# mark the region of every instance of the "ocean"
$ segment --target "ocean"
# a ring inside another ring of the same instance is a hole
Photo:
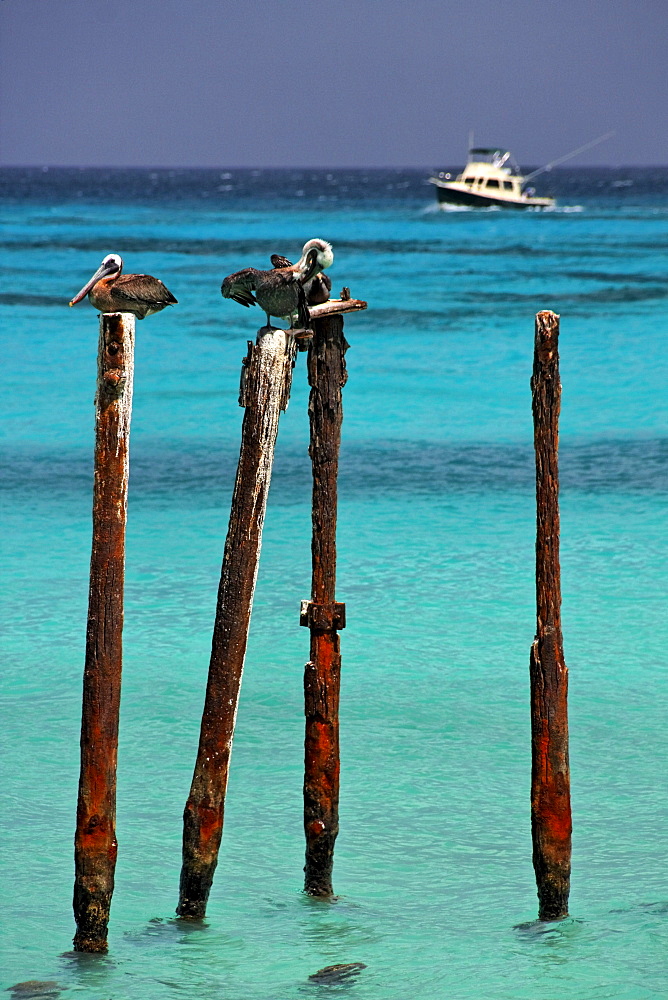
[[[427,170],[95,170],[19,168],[0,171],[2,213],[3,433],[2,942],[0,989],[33,980],[52,985],[14,991],[15,1000],[37,995],[86,1000],[656,1000],[668,992],[667,476],[668,168],[560,169],[535,185],[560,200],[554,212],[437,211]],[[244,266],[268,267],[273,251],[295,259],[306,239],[318,236],[334,244],[333,292],[345,285],[369,310],[344,318],[348,350],[340,479],[338,600],[346,602],[348,627],[342,632],[341,803],[332,901],[313,900],[302,893],[303,666],[308,657],[308,632],[299,626],[299,604],[310,592],[310,476],[305,355],[298,356],[290,405],[281,420],[235,740],[220,859],[204,925],[176,921],[183,809],[195,759],[220,568],[243,416],[237,403],[240,363],[264,316],[220,297],[221,278]],[[132,433],[117,827],[119,848],[107,957],[71,953],[73,852],[89,557],[97,316],[87,301],[71,310],[66,305],[109,251],[122,254],[127,272],[153,273],[176,295],[179,305],[138,324]],[[572,916],[560,923],[538,924],[530,829],[529,651],[535,628],[534,573],[535,508],[530,388],[535,313],[543,308],[561,314],[561,537],[564,645],[569,672],[573,827]],[[367,967],[342,984],[308,979],[326,965],[355,962]]]

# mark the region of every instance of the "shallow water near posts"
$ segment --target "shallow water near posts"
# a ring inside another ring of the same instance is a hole
[[[668,466],[666,329],[668,293],[668,170],[555,170],[550,178],[561,205],[554,213],[434,212],[425,171],[0,171],[4,221],[1,319],[10,332],[4,355],[3,748],[1,988],[18,987],[9,996],[128,1000],[307,1000],[340,995],[361,1000],[658,1000],[668,989],[666,710],[668,705],[666,582]],[[299,627],[299,606],[310,590],[310,475],[305,361],[298,355],[290,407],[281,419],[229,784],[222,849],[204,925],[176,921],[182,821],[197,745],[220,566],[239,446],[242,412],[237,404],[241,360],[264,316],[220,298],[221,278],[244,265],[266,266],[273,251],[293,258],[313,235],[334,243],[333,283],[370,303],[367,312],[344,317],[348,350],[340,481],[338,601],[346,601],[347,629],[342,633],[341,802],[332,902],[302,895],[303,666],[308,654],[308,630]],[[149,272],[165,281],[180,305],[138,324],[132,433],[117,826],[119,850],[107,956],[72,955],[73,842],[89,560],[97,316],[87,302],[68,310],[67,301],[110,251],[122,253],[127,272]],[[534,496],[530,389],[534,315],[540,308],[560,312],[563,631],[570,686],[573,867],[569,919],[538,925],[529,820],[530,750],[528,663],[534,628]],[[351,976],[308,978],[328,966],[364,965]]]

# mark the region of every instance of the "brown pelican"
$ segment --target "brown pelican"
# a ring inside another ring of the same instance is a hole
[[[292,330],[294,313],[301,327],[308,327],[310,319],[304,286],[313,279],[316,274],[333,263],[333,252],[330,244],[323,240],[315,239],[305,243],[300,260],[294,265],[282,257],[279,265],[269,271],[247,268],[226,277],[221,286],[222,297],[231,298],[245,306],[259,304],[267,316],[267,325],[271,326],[271,316],[282,318],[290,317]]]
[[[102,313],[125,312],[133,313],[139,320],[160,311],[169,305],[177,304],[177,300],[161,281],[149,275],[141,274],[121,275],[123,262],[119,254],[109,254],[103,260],[99,268],[86,284],[68,304],[72,306],[82,300],[87,293],[92,305]]]
[[[308,305],[314,305],[323,303],[329,301],[332,286],[332,282],[329,276],[320,271],[304,285],[304,291]],[[290,260],[278,254],[273,254],[270,258],[272,265],[275,269],[294,266]],[[324,241],[309,241],[314,244],[315,242],[324,243]]]

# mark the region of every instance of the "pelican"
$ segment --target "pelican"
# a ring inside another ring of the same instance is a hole
[[[271,326],[271,317],[290,318],[292,330],[294,313],[302,327],[308,327],[310,319],[304,286],[320,271],[330,266],[333,261],[333,252],[330,244],[320,239],[312,239],[304,245],[300,259],[296,264],[292,264],[285,258],[280,258],[280,263],[271,270],[262,270],[247,268],[226,277],[221,284],[222,297],[231,298],[245,306],[257,304],[266,312],[267,326]]]
[[[304,291],[308,305],[314,305],[323,303],[329,301],[332,286],[332,282],[329,276],[320,271],[304,285]],[[290,260],[278,254],[273,254],[270,259],[274,269],[294,266]]]
[[[68,305],[73,306],[84,298],[87,294],[92,305],[102,313],[125,312],[133,313],[139,320],[160,311],[169,305],[177,304],[177,300],[160,280],[146,274],[132,274],[122,275],[123,262],[120,255],[111,253],[104,258],[99,268]]]

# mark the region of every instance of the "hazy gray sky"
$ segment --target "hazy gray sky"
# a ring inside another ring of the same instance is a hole
[[[463,162],[470,128],[479,144],[505,144],[522,164],[541,164],[613,128],[615,138],[577,159],[577,164],[668,164],[668,0],[336,0],[319,4],[293,0],[0,0],[0,160],[2,164],[220,166],[434,166]]]

